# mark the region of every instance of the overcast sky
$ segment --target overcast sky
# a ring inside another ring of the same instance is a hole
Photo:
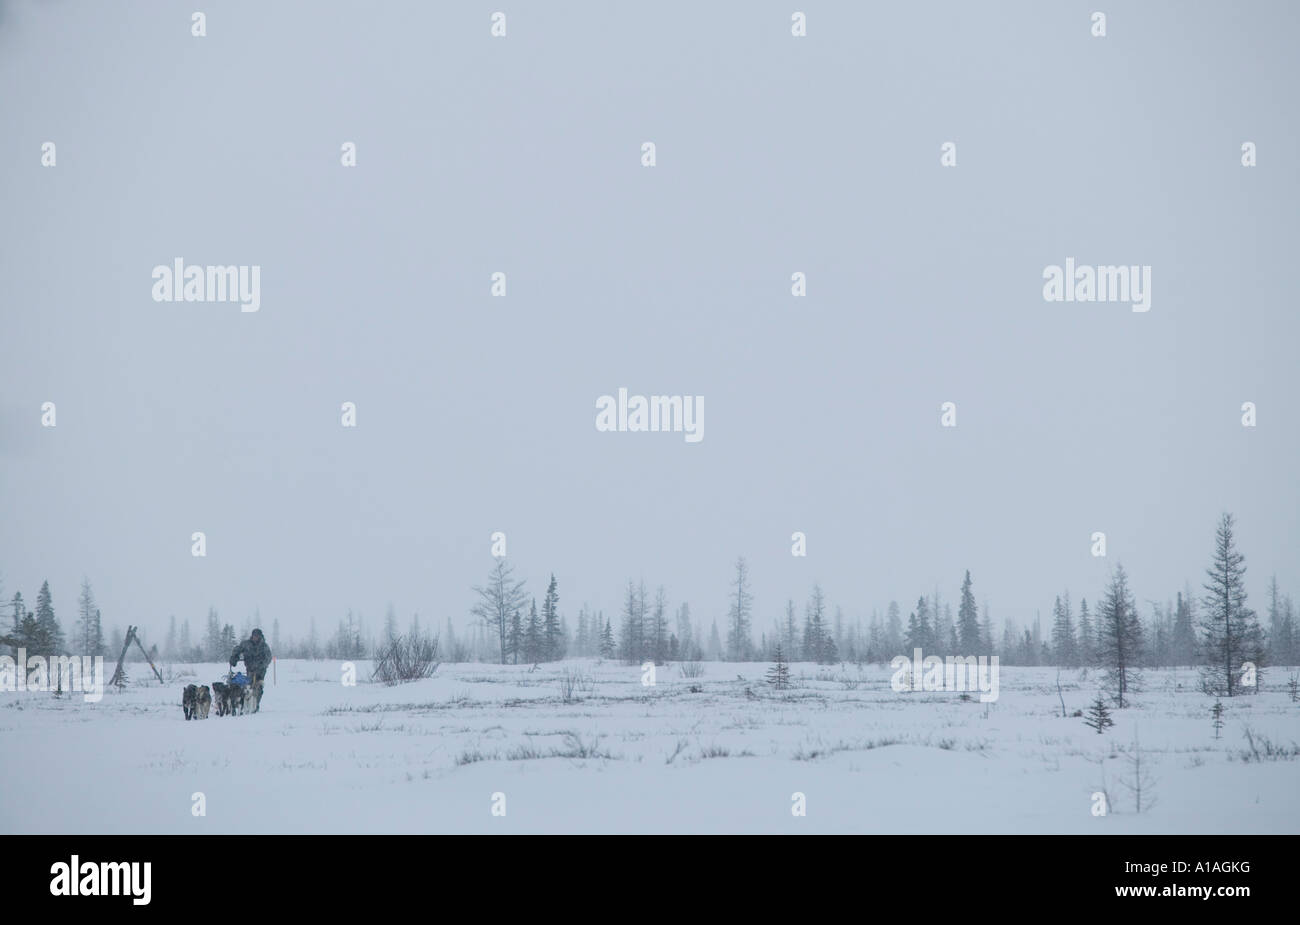
[[[67,630],[82,575],[92,580],[106,623],[162,627],[169,613],[199,623],[210,605],[238,626],[254,608],[296,634],[313,614],[326,630],[351,606],[377,625],[385,608],[461,623],[491,565],[490,534],[505,531],[510,560],[539,597],[553,569],[570,624],[583,601],[614,615],[628,577],[663,585],[705,622],[724,616],[732,561],[751,561],[756,635],[817,580],[850,618],[939,589],[953,601],[965,568],[996,619],[1030,620],[1063,590],[1095,599],[1112,564],[1123,561],[1139,599],[1170,599],[1189,579],[1198,590],[1222,510],[1236,513],[1253,604],[1262,610],[1267,576],[1300,593],[1300,429],[1296,284],[1300,7],[1290,3],[1107,3],[1107,36],[1091,36],[1089,3],[574,3],[0,2],[0,566],[6,599],[49,580]],[[180,257],[188,263],[260,265],[262,305],[154,302],[152,269]],[[1042,272],[1065,261],[1152,266],[1151,311],[1116,303],[1045,302]],[[622,386],[633,394],[704,395],[704,435],[597,432],[594,402]],[[791,10],[808,11],[808,36],[790,36]],[[493,10],[508,13],[506,38],[488,35]],[[191,36],[192,10],[207,11],[207,37]],[[807,533],[807,558],[790,556],[792,531]],[[340,426],[342,402],[356,402],[358,427]],[[492,272],[507,273],[507,297],[489,295]],[[957,427],[939,426],[944,401],[957,403]],[[807,297],[791,297],[792,272],[807,273]],[[957,143],[957,167],[939,165],[943,142]],[[1092,532],[1107,533],[1107,557],[1090,555]],[[1241,166],[1242,142],[1257,144],[1258,167]],[[1258,427],[1240,425],[1244,401],[1257,403]],[[191,556],[192,532],[207,534],[207,557]],[[641,167],[642,142],[657,145],[657,166]],[[40,426],[45,401],[57,405],[57,427]],[[56,142],[57,167],[40,165],[45,141]],[[346,141],[357,144],[357,167],[339,164]]]

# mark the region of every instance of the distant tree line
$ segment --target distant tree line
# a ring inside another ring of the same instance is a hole
[[[477,594],[468,630],[458,635],[450,617],[440,638],[413,616],[405,637],[433,641],[443,662],[483,661],[530,665],[573,657],[618,659],[630,664],[700,660],[773,661],[779,648],[783,662],[882,663],[920,647],[926,654],[997,655],[1003,665],[1099,669],[1118,706],[1140,683],[1141,669],[1197,665],[1202,689],[1224,697],[1256,690],[1266,665],[1300,665],[1300,635],[1294,603],[1271,579],[1266,596],[1267,621],[1262,623],[1247,603],[1244,556],[1237,550],[1232,515],[1224,514],[1217,525],[1212,556],[1199,595],[1188,587],[1141,615],[1123,565],[1116,565],[1093,607],[1082,597],[1076,610],[1068,589],[1054,599],[1047,635],[1038,616],[1028,628],[1006,619],[996,636],[988,604],[978,609],[971,574],[966,570],[954,607],[937,591],[919,596],[905,618],[899,604],[891,600],[885,612],[848,621],[841,606],[832,607],[819,583],[813,586],[800,615],[793,598],[754,640],[755,604],[747,561],[737,559],[729,582],[727,613],[711,621],[707,637],[696,624],[688,602],[672,603],[663,584],[651,594],[645,580],[628,580],[620,613],[614,618],[581,605],[573,630],[561,610],[558,580],[551,574],[540,604],[504,558],[498,559]],[[66,637],[56,617],[48,582],[41,585],[33,612],[18,591],[9,603],[12,627],[0,636],[0,645],[25,648],[29,655],[102,654],[115,657],[122,647],[122,629],[105,632],[89,581],[83,581],[72,638]],[[328,636],[320,635],[314,617],[304,638],[281,637],[279,619],[273,619],[267,639],[278,658],[365,659],[400,635],[395,609],[390,604],[377,635],[350,609]],[[222,662],[262,619],[255,611],[238,630],[210,607],[199,638],[188,621],[171,617],[160,657],[175,662]]]

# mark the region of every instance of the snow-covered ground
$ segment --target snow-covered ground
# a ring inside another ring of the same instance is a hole
[[[138,681],[148,670],[132,665],[133,685],[94,704],[46,693],[0,692],[0,833],[58,833],[830,832],[839,833],[1300,833],[1300,757],[1246,761],[1248,728],[1262,754],[1266,741],[1293,752],[1300,739],[1300,707],[1285,692],[1286,669],[1271,670],[1262,694],[1225,700],[1223,738],[1215,740],[1208,699],[1189,670],[1143,672],[1144,689],[1103,736],[1075,717],[1062,718],[1053,669],[1002,669],[997,703],[963,702],[956,693],[894,693],[887,667],[792,665],[795,689],[777,693],[762,681],[768,664],[705,663],[702,678],[684,678],[678,666],[659,666],[654,687],[643,686],[640,668],[607,661],[572,660],[538,667],[444,663],[430,680],[390,687],[365,682],[370,666],[358,663],[359,684],[344,687],[338,662],[281,661],[258,714],[185,723],[179,703],[183,684],[218,679],[224,666],[174,666],[198,674],[163,685]],[[1125,780],[1135,732],[1149,766],[1155,807],[1137,815]],[[1061,672],[1067,713],[1085,709],[1096,696],[1098,675]],[[578,672],[581,686],[567,703],[562,692],[564,672]],[[1110,793],[1110,813],[1094,816],[1094,792]],[[806,800],[806,816],[792,814],[796,792]],[[201,792],[207,815],[191,811]]]

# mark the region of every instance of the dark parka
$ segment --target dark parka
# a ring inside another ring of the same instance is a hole
[[[240,643],[233,651],[230,657],[230,664],[233,668],[242,656],[250,677],[264,677],[270,665],[272,658],[271,650],[259,632],[255,631],[257,639],[251,638]]]

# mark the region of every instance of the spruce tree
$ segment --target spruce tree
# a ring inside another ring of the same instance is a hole
[[[1279,593],[1275,574],[1270,580],[1268,613],[1269,619],[1268,644],[1268,664],[1276,666],[1287,665],[1295,665],[1297,661],[1296,640],[1296,630],[1294,620],[1294,606],[1290,598]]]
[[[1196,642],[1191,603],[1180,591],[1176,600],[1171,646],[1171,659],[1175,667],[1192,665],[1195,661],[1196,649]]]
[[[394,605],[390,602],[387,606],[385,615],[384,636],[384,643],[390,646],[397,641],[400,632],[398,628],[398,623],[397,616]],[[351,616],[351,611],[349,611],[349,619]]]
[[[636,624],[639,628],[639,638],[638,642],[640,654],[638,661],[653,657],[653,648],[652,631],[650,625],[650,614],[646,586],[643,578],[637,585],[636,602]]]
[[[105,654],[105,648],[102,624],[102,616],[100,610],[96,608],[89,636],[89,650],[87,654],[94,656],[100,656]]]
[[[937,590],[931,610],[931,617],[933,628],[933,646],[936,655],[941,650],[945,650],[950,654],[956,652],[959,642],[956,626],[952,618],[951,608],[949,604],[939,602]]]
[[[1014,620],[1007,618],[1004,622],[1001,637],[1000,651],[1003,664],[1015,664],[1016,644],[1018,633]]]
[[[774,657],[775,663],[767,672],[767,682],[778,690],[786,690],[789,686],[789,668],[786,662],[782,645],[779,641],[776,646]]]
[[[884,661],[886,656],[891,657],[900,653],[904,645],[904,630],[899,607],[896,601],[891,600],[887,610],[883,631],[882,644],[882,650],[876,653],[877,659]]]
[[[1300,664],[1300,629],[1296,622],[1294,603],[1289,595],[1282,598],[1282,606],[1281,630],[1278,641],[1280,654],[1278,662],[1292,666]]]
[[[43,653],[49,649],[49,638],[37,620],[34,613],[28,609],[20,621],[15,635],[20,647],[26,649],[29,656]]]
[[[821,656],[819,660],[821,664],[832,664],[839,660],[838,648],[833,635],[829,633],[825,633],[822,639]]]
[[[966,570],[961,590],[957,624],[960,650],[964,655],[973,655],[982,651],[980,630],[976,605],[973,595],[970,571]]]
[[[44,581],[38,595],[35,616],[39,629],[37,636],[37,649],[29,646],[30,654],[48,656],[60,654],[65,651],[65,641],[63,632],[55,615],[48,581]]]
[[[217,611],[210,607],[207,617],[207,628],[204,646],[204,656],[206,661],[223,662],[228,659],[230,651],[226,650],[223,655],[222,649],[224,641]]]
[[[905,640],[906,648],[910,650],[918,648],[932,651],[935,647],[935,640],[930,622],[928,604],[925,597],[921,596],[918,600],[916,610],[909,615]]]
[[[116,626],[110,631],[109,642],[109,652],[111,657],[115,659],[123,652],[125,643],[125,636],[121,628]],[[222,659],[223,663],[226,659]]]
[[[905,644],[908,650],[920,647],[919,643],[921,642],[923,633],[915,611],[909,614],[904,640]]]
[[[877,662],[883,662],[892,653],[896,654],[901,651],[902,641],[901,620],[898,620],[896,603],[891,602],[892,621],[897,621],[899,628],[897,635],[898,645],[891,645],[890,639],[895,635],[882,626],[879,615],[873,611],[873,616],[869,627],[866,648],[866,657],[870,660]]]
[[[1205,692],[1231,697],[1243,692],[1239,675],[1245,662],[1253,662],[1256,666],[1256,685],[1262,680],[1262,637],[1253,611],[1245,606],[1247,596],[1244,584],[1244,556],[1236,550],[1233,529],[1235,521],[1231,514],[1224,513],[1216,530],[1215,552],[1203,587],[1205,591],[1201,624],[1205,664],[1202,670],[1202,685]]]
[[[519,664],[520,657],[523,653],[524,637],[523,625],[520,610],[516,607],[511,616],[507,637],[505,654],[508,661],[514,664]]]
[[[647,637],[647,659],[652,660],[657,664],[662,664],[668,658],[668,630],[666,610],[667,606],[666,590],[660,585],[657,589],[653,608],[646,617]]]
[[[588,621],[585,603],[579,610],[577,631],[574,643],[574,650],[576,655],[583,657],[589,655],[590,642],[588,636]]]
[[[525,664],[535,664],[540,660],[542,649],[542,627],[539,618],[535,599],[533,599],[529,618],[524,631],[522,644]]]
[[[1113,691],[1116,704],[1121,709],[1125,707],[1125,695],[1135,688],[1138,679],[1136,667],[1142,644],[1142,629],[1135,600],[1128,586],[1126,573],[1121,565],[1117,565],[1097,612],[1103,635],[1099,661],[1107,674],[1107,680]]]
[[[806,615],[803,645],[805,659],[811,660],[821,664],[826,662],[828,637],[824,620],[825,605],[823,593],[819,585],[814,585],[812,597],[806,607]]]
[[[834,650],[835,646],[830,626],[825,616],[826,609],[823,592],[819,585],[814,585],[812,604],[814,613],[815,627],[815,652],[816,661],[820,664],[827,664],[835,660]]]
[[[1115,725],[1104,699],[1100,693],[1097,698],[1090,707],[1084,721],[1085,725],[1096,730],[1098,734],[1103,733],[1105,729]]]
[[[798,633],[795,614],[795,606],[792,599],[788,599],[787,603],[785,624],[782,635],[784,650],[791,660],[800,660],[798,640]]]
[[[691,619],[689,604],[684,602],[680,605],[677,615],[677,634],[681,658],[685,660],[697,659],[700,655]]]
[[[1099,612],[1095,612],[1093,621],[1095,634],[1094,653],[1094,657],[1099,667],[1102,663],[1102,656],[1105,646],[1105,628],[1103,621]]]
[[[1268,592],[1268,603],[1267,607],[1268,625],[1265,648],[1270,664],[1281,664],[1276,649],[1276,644],[1279,633],[1281,616],[1280,597],[1277,582],[1276,573],[1270,577]]]
[[[944,604],[941,598],[939,589],[936,585],[933,595],[929,600],[929,620],[931,628],[931,644],[937,655],[939,649],[948,647],[951,620],[945,620]]]
[[[1072,618],[1068,590],[1063,599],[1058,596],[1055,601],[1052,637],[1054,660],[1059,667],[1072,668],[1078,666],[1077,642]]]
[[[1092,619],[1090,615],[1086,598],[1082,598],[1080,608],[1078,642],[1078,654],[1080,664],[1084,667],[1093,667],[1096,663],[1096,635]]]
[[[636,585],[629,578],[622,617],[621,642],[623,659],[630,664],[639,664],[642,659],[644,644],[644,629],[642,625],[642,613]]]
[[[553,572],[544,599],[542,614],[542,636],[541,651],[542,659],[546,661],[555,661],[562,657],[562,636],[559,622],[557,582]]]
[[[616,652],[616,645],[611,623],[607,618],[602,631],[599,646],[599,654],[601,658],[609,659],[614,657]]]
[[[78,600],[78,614],[74,629],[75,643],[78,654],[93,656],[100,653],[95,651],[93,639],[95,617],[95,602],[91,585],[84,576]]]
[[[751,657],[752,644],[751,624],[752,595],[749,590],[749,574],[746,560],[742,557],[735,562],[735,577],[733,581],[732,599],[728,616],[727,649],[728,659],[734,661],[745,661]]]

